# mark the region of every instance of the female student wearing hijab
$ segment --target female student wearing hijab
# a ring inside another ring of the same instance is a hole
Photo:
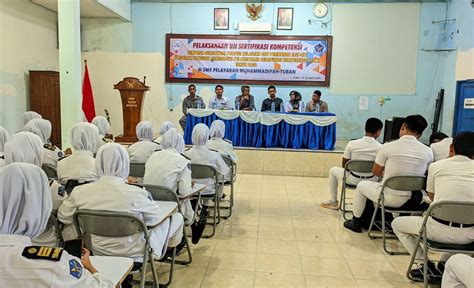
[[[193,128],[192,135],[192,139],[193,147],[187,151],[185,151],[185,155],[190,158],[192,163],[200,164],[205,165],[209,165],[215,168],[220,176],[228,174],[230,169],[224,161],[219,153],[214,151],[210,150],[207,146],[209,139],[209,128],[205,124],[199,123]],[[213,179],[196,179],[196,183],[207,185],[205,189],[201,194],[205,195],[214,194],[215,192],[214,187],[215,183]],[[223,193],[220,190],[219,193]]]
[[[129,159],[127,151],[120,144],[108,143],[100,148],[96,157],[96,168],[99,177],[98,181],[76,187],[73,192],[62,204],[58,212],[58,218],[62,223],[69,225],[73,223],[73,216],[77,209],[103,210],[133,213],[144,220],[147,226],[152,226],[160,221],[159,204],[150,199],[147,191],[139,187],[127,184],[126,180],[129,173]],[[95,255],[114,255],[132,258],[137,262],[142,262],[145,240],[142,234],[126,237],[107,237],[91,236]],[[183,218],[181,214],[175,213],[169,219],[150,231],[151,245],[157,258],[161,256],[167,247],[173,247],[180,243],[183,235]]]
[[[31,120],[37,118],[42,119],[42,117],[39,113],[32,111],[28,111],[24,112],[22,117],[23,121],[23,125],[25,125]]]
[[[91,123],[97,127],[99,131],[99,134],[97,146],[95,153],[102,145],[113,142],[114,141],[110,139],[105,137],[107,134],[110,127],[110,124],[107,119],[103,116],[98,116],[94,117]]]
[[[228,140],[224,139],[225,131],[225,123],[221,120],[214,120],[211,125],[210,130],[210,139],[207,145],[209,149],[214,150],[218,152],[222,155],[226,155],[226,156],[230,157],[233,162],[237,162],[238,158],[233,148],[232,143]],[[232,175],[230,170],[226,175],[225,180],[227,181],[231,180]]]
[[[42,141],[44,149],[44,155],[43,164],[50,166],[56,169],[58,160],[66,155],[57,147],[51,143],[49,139],[51,135],[52,126],[50,121],[43,119],[36,118],[31,120],[24,126],[23,130],[34,134],[40,137]]]
[[[82,122],[74,125],[71,130],[70,141],[74,152],[69,156],[59,161],[57,167],[57,171],[59,182],[64,185],[70,180],[75,180],[79,183],[93,182],[98,179],[95,169],[95,161],[93,153],[95,152],[99,136],[98,128],[90,123]]]
[[[161,125],[160,127],[159,136],[155,141],[156,143],[161,144],[162,138],[163,135],[169,130],[173,128],[176,128],[173,122],[169,121],[164,121]]]
[[[4,128],[0,126],[0,167],[6,165],[4,158],[4,145],[8,140],[10,137],[10,136],[7,130]]]
[[[130,156],[130,163],[143,163],[147,162],[148,158],[157,150],[161,150],[161,146],[157,143],[153,142],[153,127],[151,121],[142,121],[137,124],[136,129],[136,134],[139,141],[135,143],[128,147],[128,152]]]
[[[14,163],[6,166],[0,170],[0,222],[0,265],[1,269],[0,278],[0,287],[114,287],[114,283],[104,277],[94,268],[89,259],[89,253],[86,249],[81,261],[60,248],[32,246],[32,240],[42,233],[46,227],[51,213],[52,205],[48,190],[48,181],[44,172],[37,166],[27,163]]]

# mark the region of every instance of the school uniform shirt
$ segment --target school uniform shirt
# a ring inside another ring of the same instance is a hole
[[[57,166],[58,160],[64,157],[64,152],[54,145],[50,144],[45,144],[44,147],[44,152],[43,165],[47,165],[56,168]]]
[[[25,248],[33,245],[30,238],[22,235],[0,235],[0,287],[8,287],[37,288],[46,287],[51,288],[58,287],[75,287],[79,288],[86,287],[114,287],[114,283],[110,280],[106,278],[98,272],[92,274],[87,270],[83,266],[80,259],[69,254],[61,248],[52,248],[43,252],[48,258],[55,259],[59,257],[58,261],[43,259],[32,259],[22,255],[29,251],[34,252],[33,248]]]
[[[433,152],[434,157],[434,161],[436,161],[448,158],[449,156],[450,145],[452,144],[453,138],[448,137],[444,139],[439,142],[431,144],[431,148]]]
[[[123,178],[112,176],[102,176],[97,182],[77,186],[68,198],[64,200],[58,211],[58,220],[67,225],[73,224],[73,216],[77,209],[105,210],[132,213],[143,219],[147,226],[152,226],[160,221],[159,207],[158,203],[154,202],[149,196],[147,191],[139,187],[127,184]],[[93,252],[97,255],[118,255],[132,258],[137,262],[143,262],[143,250],[145,246],[145,239],[143,234],[137,234],[127,237],[104,237],[92,235],[92,242]],[[160,257],[163,249],[168,242],[168,232],[170,225],[170,221],[168,220],[161,225],[149,231],[151,244],[156,255]]]
[[[231,142],[227,140],[217,137],[210,139],[207,144],[208,148],[212,150],[218,151],[221,155],[225,155],[231,158],[231,159],[235,164],[238,160],[238,157],[233,148],[233,146]],[[225,175],[225,181],[230,181],[232,178],[232,174],[231,176],[232,171],[228,171],[230,172]]]
[[[432,163],[429,168],[426,191],[434,193],[434,202],[445,200],[473,202],[474,200],[474,160],[462,155],[455,155],[455,156]]]
[[[209,106],[208,104],[209,109],[228,110],[232,109],[231,106],[229,98],[225,97],[227,96],[222,96],[220,99],[213,95],[209,101]],[[213,107],[215,106],[216,108]]]
[[[146,185],[165,186],[183,196],[191,195],[192,191],[192,182],[190,165],[191,161],[180,154],[173,148],[169,148],[154,153],[145,164],[145,173],[143,183]],[[192,221],[194,214],[190,199],[187,199],[181,202],[181,209],[188,224]]]
[[[375,138],[367,136],[363,136],[362,138],[354,140],[349,141],[344,151],[343,158],[350,160],[357,160],[374,161],[379,151],[383,145],[376,140]],[[357,173],[358,176],[368,177],[372,176],[372,173]],[[351,173],[347,176],[353,180],[357,180]],[[349,183],[354,183],[352,182],[349,181]]]
[[[128,151],[130,158],[130,162],[133,163],[146,163],[150,156],[156,151],[161,150],[161,145],[152,141],[147,140],[143,140],[135,143],[128,147]]]
[[[222,175],[225,175],[229,173],[229,168],[222,158],[220,154],[217,152],[209,150],[209,148],[205,146],[200,146],[196,145],[184,153],[188,157],[190,158],[192,163],[212,166],[212,167],[216,168],[219,178],[222,179]],[[206,185],[206,187],[201,194],[215,194],[215,181],[210,178],[208,179],[196,179],[195,182],[197,183]]]
[[[432,150],[428,147],[416,139],[416,137],[409,135],[404,135],[395,141],[384,144],[376,156],[375,163],[380,166],[384,167],[383,181],[389,178],[395,176],[411,175],[414,176],[424,176],[433,159]],[[402,191],[389,189],[394,194],[400,196],[410,196],[412,191]]]
[[[105,138],[105,136],[99,135],[97,145],[95,152],[96,153],[99,149],[102,146],[108,143],[114,143],[114,141],[109,138]]]
[[[69,156],[60,160],[57,166],[58,181],[64,185],[66,184],[68,180],[76,180],[80,183],[89,182],[95,182],[98,178],[95,167],[95,160],[92,152],[85,150],[74,150],[74,152]]]

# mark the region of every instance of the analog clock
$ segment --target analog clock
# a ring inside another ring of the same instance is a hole
[[[328,7],[325,3],[321,2],[319,2],[315,4],[313,8],[313,12],[314,16],[318,18],[322,18],[326,16],[328,13]]]

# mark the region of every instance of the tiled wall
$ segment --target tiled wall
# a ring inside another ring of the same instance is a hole
[[[238,173],[247,174],[281,175],[292,176],[327,177],[330,168],[336,166],[341,166],[342,152],[332,152],[310,151],[275,150],[239,149],[237,147],[236,152],[239,158],[237,166]]]

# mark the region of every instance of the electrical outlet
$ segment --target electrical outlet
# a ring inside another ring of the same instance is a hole
[[[381,97],[378,97],[378,102],[379,106],[383,106],[385,101],[385,98],[383,96],[379,96]]]

